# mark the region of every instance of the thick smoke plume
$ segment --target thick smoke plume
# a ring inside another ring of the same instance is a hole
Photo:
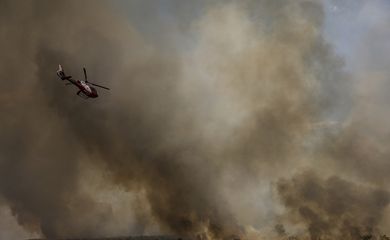
[[[379,145],[377,131],[369,131],[370,138],[359,138],[367,125],[377,128],[384,125],[365,121],[364,114],[358,111],[360,102],[351,89],[351,76],[344,72],[343,63],[323,37],[325,9],[322,1],[308,0],[212,1],[195,4],[197,15],[181,1],[177,1],[173,12],[185,19],[180,26],[164,29],[163,36],[144,34],[137,25],[119,14],[109,1],[54,1],[50,0],[22,1],[0,0],[0,115],[0,203],[12,212],[19,224],[33,234],[59,238],[160,233],[200,236],[216,239],[235,237],[262,238],[264,230],[276,222],[279,235],[283,237],[293,234],[298,224],[310,238],[354,239],[358,236],[384,231],[383,220],[389,200],[388,185],[384,182],[387,156],[385,145]],[[75,78],[82,78],[81,67],[86,66],[90,80],[109,86],[110,92],[99,91],[100,97],[86,101],[75,96],[76,90],[56,79],[55,72],[59,63]],[[168,34],[173,41],[167,49],[164,40]],[[138,3],[145,8],[154,4]]]
[[[280,180],[278,184],[278,191],[279,191],[285,206],[292,210],[290,217],[297,217],[302,219],[307,225],[311,239],[357,239],[377,233],[377,228],[378,222],[382,219],[385,207],[389,204],[390,196],[388,192],[378,189],[362,186],[343,180],[335,176],[324,180],[315,175],[313,172],[305,172],[289,180]]]

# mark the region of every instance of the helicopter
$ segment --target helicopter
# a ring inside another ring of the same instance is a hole
[[[97,98],[98,96],[96,89],[93,86],[99,87],[107,90],[111,90],[109,88],[93,83],[89,82],[88,83],[86,70],[83,66],[84,77],[84,81],[80,80],[76,80],[71,77],[73,76],[67,76],[64,71],[60,63],[57,72],[58,77],[62,80],[66,80],[70,81],[65,84],[66,85],[74,85],[80,89],[77,93],[77,95],[85,99],[90,98]]]

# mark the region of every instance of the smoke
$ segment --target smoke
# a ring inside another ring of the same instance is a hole
[[[31,1],[24,2],[2,1],[1,6],[1,48],[3,54],[1,60],[1,81],[4,86],[1,91],[1,113],[0,192],[16,217],[18,222],[29,230],[49,236],[67,237],[100,234],[104,234],[107,219],[112,219],[111,207],[94,199],[92,195],[86,195],[79,187],[83,178],[81,164],[88,156],[88,150],[77,137],[78,124],[83,124],[86,128],[90,123],[77,122],[77,117],[73,122],[66,116],[82,110],[81,101],[67,101],[62,84],[56,81],[52,71],[59,62],[71,67],[70,61],[76,66],[85,61],[85,55],[89,55],[90,59],[95,59],[94,54],[99,48],[86,48],[87,44],[96,42],[95,47],[110,47],[103,34],[96,32],[108,19],[104,17],[103,7],[98,4],[70,2],[66,3],[46,1],[35,2]],[[115,64],[101,49],[99,57]],[[118,54],[118,50],[113,49],[113,54]],[[104,64],[106,69],[110,69],[109,64]],[[101,13],[96,16],[94,10]],[[121,36],[117,34],[112,40]],[[93,10],[82,11],[89,8]],[[107,29],[107,24],[103,31]]]
[[[152,17],[137,16],[139,22],[130,22],[106,1],[6,1],[0,2],[0,47],[2,54],[0,61],[0,133],[0,194],[20,225],[29,231],[48,237],[60,238],[159,233],[180,234],[189,236],[200,235],[217,240],[234,236],[251,236],[252,232],[259,232],[276,222],[278,234],[285,238],[297,222],[314,237],[354,238],[359,235],[378,231],[388,199],[387,185],[379,180],[386,178],[386,147],[373,140],[371,146],[360,138],[367,123],[357,108],[360,98],[353,96],[351,76],[344,72],[342,62],[322,35],[325,11],[322,1],[307,0],[291,1],[272,0],[229,2],[224,1],[202,2],[194,10],[181,3],[172,10],[178,20],[185,19],[177,27],[164,27],[164,32],[146,33],[140,30]],[[77,90],[56,79],[55,70],[60,62],[66,73],[82,79],[81,67],[86,66],[90,80],[111,87],[110,93],[98,88],[100,98],[84,100],[74,95]],[[148,9],[151,2],[131,5]],[[374,159],[366,169],[364,159]],[[275,181],[279,198],[273,195]],[[337,128],[330,126],[330,121],[336,121]],[[378,136],[370,133],[370,137],[376,140]],[[314,170],[302,173],[307,167]]]
[[[305,172],[294,177],[290,180],[283,179],[278,182],[277,188],[280,193],[285,206],[291,209],[290,217],[297,217],[302,218],[307,225],[307,229],[312,240],[320,238],[327,239],[358,239],[364,236],[371,235],[378,232],[377,226],[379,222],[383,218],[384,209],[389,203],[389,193],[383,190],[359,185],[343,180],[336,176],[331,177],[325,180],[320,178],[312,172]]]

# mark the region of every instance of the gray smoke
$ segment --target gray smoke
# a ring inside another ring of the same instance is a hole
[[[229,2],[224,1],[202,2],[194,10],[181,2],[172,10],[176,18],[186,20],[171,30],[167,27],[160,35],[143,32],[136,28],[143,25],[130,22],[106,1],[1,1],[0,6],[0,83],[0,195],[20,225],[29,231],[49,237],[94,237],[112,235],[162,233],[203,236],[218,239],[234,236],[248,237],[251,231],[262,232],[261,228],[282,218],[287,227],[279,225],[279,236],[287,236],[295,215],[313,237],[330,236],[352,238],[356,236],[345,227],[372,232],[378,230],[389,194],[370,171],[379,170],[385,175],[385,151],[368,170],[349,164],[364,156],[354,146],[360,123],[338,125],[340,129],[327,128],[330,117],[351,109],[358,100],[352,97],[350,76],[344,72],[342,60],[334,54],[331,46],[323,39],[324,9],[322,1],[309,0],[289,1],[273,0]],[[85,100],[75,97],[75,89],[56,79],[55,71],[61,62],[66,73],[82,79],[81,67],[86,66],[90,80],[111,87],[110,93],[99,89],[100,98]],[[272,200],[272,194],[259,188],[269,188],[274,181],[278,181],[277,188],[286,212],[278,213],[279,204]],[[373,152],[382,147],[376,143],[365,153],[367,158],[376,157]],[[356,172],[363,174],[361,181],[371,186],[359,188],[361,183],[356,180]],[[148,10],[152,2],[131,4]],[[349,119],[360,119],[361,114],[354,112]],[[291,182],[287,180],[294,171],[299,173]],[[314,168],[311,173],[300,173],[303,168]],[[305,195],[306,191],[318,191],[317,196]],[[340,207],[339,212],[333,212],[332,207]],[[145,22],[154,17],[145,15]],[[348,176],[340,177],[344,169]]]
[[[383,216],[385,207],[389,204],[390,198],[389,192],[380,189],[357,185],[334,176],[324,180],[320,178],[313,172],[304,172],[289,180],[284,179],[279,181],[278,186],[278,190],[286,207],[291,208],[290,217],[296,217],[300,218],[306,223],[311,239],[359,239],[364,236],[372,235],[378,232],[377,226]]]

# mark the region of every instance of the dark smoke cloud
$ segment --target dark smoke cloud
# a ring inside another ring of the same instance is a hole
[[[305,172],[295,176],[291,180],[283,179],[278,182],[277,187],[283,202],[290,211],[291,217],[298,217],[307,223],[307,229],[310,235],[311,239],[359,239],[364,236],[372,235],[378,231],[376,227],[382,218],[385,208],[389,203],[390,197],[389,192],[380,189],[363,186],[344,180],[339,177],[335,176],[325,179],[320,178],[313,172]]]
[[[184,122],[171,126],[180,106],[175,90],[178,77],[178,67],[174,56],[161,56],[144,44],[125,26],[118,26],[120,20],[108,14],[100,2],[85,2],[81,4],[74,2],[59,3],[50,1],[26,2],[19,17],[13,18],[19,4],[12,2],[3,2],[3,10],[7,25],[4,36],[16,42],[4,49],[11,59],[3,58],[2,80],[13,79],[4,94],[6,104],[2,105],[3,119],[1,192],[22,225],[32,228],[50,237],[93,236],[107,234],[104,226],[112,219],[111,207],[101,204],[79,190],[79,184],[83,181],[80,164],[88,159],[109,169],[113,181],[127,189],[145,191],[152,213],[157,219],[164,231],[180,233],[194,232],[209,228],[216,235],[222,234],[224,223],[235,227],[231,216],[224,211],[223,204],[216,204],[217,195],[210,178],[215,170],[211,164],[208,169],[199,166],[209,160],[207,154],[202,152],[196,138],[186,137],[194,135]],[[86,62],[94,64],[87,66],[92,78],[109,83],[114,90],[112,96],[93,104],[69,97],[53,74],[57,64],[61,62],[69,73],[74,72]],[[177,145],[168,144],[171,139],[181,139],[182,143]],[[17,26],[25,26],[22,31],[12,32]],[[183,135],[176,134],[176,128],[182,127]],[[12,95],[19,95],[11,104]],[[118,25],[112,27],[112,21],[118,21]]]
[[[74,114],[74,111],[83,111],[78,102],[57,102],[67,96],[63,93],[56,94],[53,89],[60,90],[61,83],[55,81],[52,71],[59,62],[69,63],[73,61],[76,67],[87,53],[93,60],[95,50],[83,48],[83,45],[93,42],[101,48],[110,46],[101,33],[96,33],[99,23],[103,24],[107,19],[98,20],[103,16],[94,16],[94,11],[82,11],[87,8],[102,12],[103,8],[90,3],[39,1],[16,2],[12,1],[1,1],[2,29],[1,49],[3,54],[1,60],[1,81],[4,86],[1,91],[1,152],[0,185],[1,193],[10,206],[20,224],[34,231],[41,232],[47,236],[80,236],[98,234],[107,219],[111,219],[110,207],[99,203],[79,190],[80,172],[80,163],[83,159],[88,158],[86,150],[73,131],[78,131],[72,125],[83,124],[86,128],[88,124],[67,121],[67,114]],[[100,50],[100,58],[110,58]],[[80,35],[84,36],[81,41]]]
[[[321,127],[351,105],[349,76],[342,71],[343,64],[322,36],[324,9],[321,1],[308,0],[290,1],[272,0],[229,2],[221,1],[205,2],[187,19],[187,13],[193,10],[182,3],[171,9],[178,19],[186,18],[173,32],[164,27],[170,37],[153,34],[140,32],[105,1],[6,1],[0,2],[0,47],[2,54],[0,61],[0,133],[0,194],[20,225],[29,230],[48,237],[90,237],[158,232],[193,236],[197,234],[216,239],[259,232],[261,227],[282,218],[277,212],[278,204],[265,192],[264,205],[254,207],[254,202],[259,202],[259,186],[265,187],[282,176],[291,176],[291,169],[299,172],[302,166],[316,168],[315,159],[324,159],[334,167],[320,172],[305,173],[289,181],[280,179],[278,189],[287,210],[286,216],[295,212],[312,236],[356,236],[344,224],[370,232],[376,230],[388,201],[387,191],[369,187],[359,188],[359,184],[339,178],[338,160],[357,158],[344,145],[348,143],[344,136],[348,130],[334,131],[337,141],[332,141]],[[100,97],[90,101],[77,98],[75,88],[66,88],[54,75],[59,62],[67,73],[77,78],[82,77],[81,67],[86,66],[90,79],[110,87],[111,92],[99,91]],[[160,49],[169,38],[179,41],[185,37],[193,39],[183,46]],[[325,180],[320,176],[334,170],[335,177]],[[338,224],[333,228],[329,227],[329,215]],[[279,228],[279,235],[285,236],[289,228]],[[152,3],[133,3],[148,9]],[[321,196],[304,195],[307,189]],[[253,199],[248,198],[248,192],[255,192]],[[372,211],[365,213],[359,211],[369,207]],[[336,219],[337,206],[342,218]],[[269,209],[269,216],[260,216]],[[349,152],[348,158],[339,152]]]

